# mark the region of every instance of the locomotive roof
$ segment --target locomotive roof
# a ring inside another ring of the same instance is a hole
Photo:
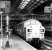
[[[22,24],[24,24],[30,21],[35,21],[41,25],[42,25],[41,22],[36,19],[29,19],[27,20],[22,22],[17,25]]]

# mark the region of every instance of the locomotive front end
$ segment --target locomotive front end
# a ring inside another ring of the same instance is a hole
[[[39,20],[33,19],[29,19],[31,20],[26,20],[28,21],[24,22],[24,26],[26,29],[26,40],[28,41],[30,38],[32,41],[33,38],[44,39],[44,36],[45,30],[44,26],[42,26],[41,22],[37,21]]]

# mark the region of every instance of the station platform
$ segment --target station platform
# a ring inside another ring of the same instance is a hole
[[[4,43],[5,45],[7,40],[6,38],[3,38],[3,42],[2,40],[3,44],[2,42],[3,46],[2,49],[0,46],[0,50],[39,50],[33,47],[22,39],[20,37],[16,36],[11,36],[9,39],[10,47],[9,48],[5,47]],[[0,42],[1,44],[1,39]]]

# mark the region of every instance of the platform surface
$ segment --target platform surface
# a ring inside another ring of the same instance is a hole
[[[10,46],[12,47],[8,48],[5,47],[1,49],[0,50],[37,50],[37,49],[33,47],[29,44],[23,40],[19,37],[18,36],[14,37],[15,36],[11,37],[10,36],[9,42],[10,40]],[[3,41],[5,43],[7,41],[5,37]],[[1,41],[1,40],[0,39],[0,41]],[[4,44],[3,43],[3,45],[4,45]]]

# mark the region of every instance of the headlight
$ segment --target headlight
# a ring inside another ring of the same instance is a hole
[[[41,32],[44,32],[44,29],[40,29]]]

